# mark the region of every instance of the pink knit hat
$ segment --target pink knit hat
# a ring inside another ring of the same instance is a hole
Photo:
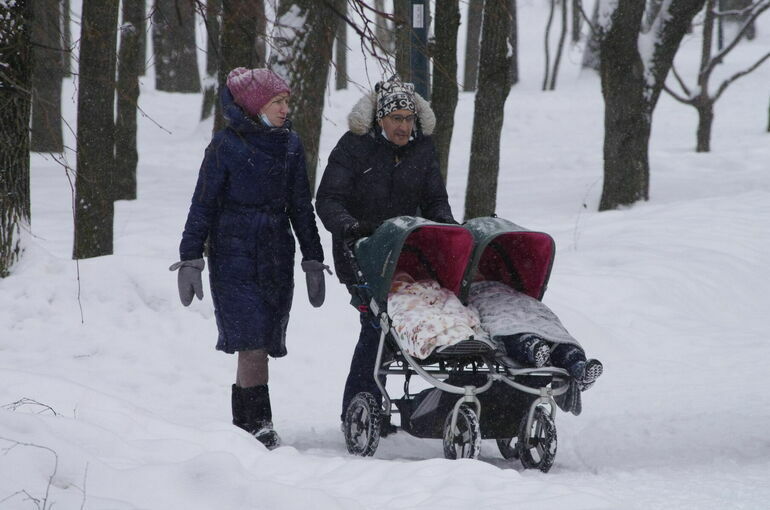
[[[243,67],[239,67],[232,70],[228,75],[226,84],[237,104],[251,117],[257,117],[264,106],[274,97],[282,93],[290,94],[290,88],[277,74],[266,68],[252,69],[247,69]]]

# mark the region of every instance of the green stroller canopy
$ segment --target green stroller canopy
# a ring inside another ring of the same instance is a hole
[[[465,271],[473,251],[473,236],[470,231],[459,225],[442,224],[411,216],[402,216],[387,220],[369,237],[357,242],[354,249],[356,261],[365,279],[373,298],[381,307],[385,307],[394,274],[398,271],[404,271],[410,274],[415,280],[432,279],[459,296]]]
[[[502,218],[492,217],[482,217],[469,220],[464,225],[473,235],[475,245],[471,261],[467,268],[460,295],[462,302],[467,303],[471,283],[477,279],[501,282],[536,299],[542,300],[550,276],[555,254],[555,244],[551,236],[545,233],[531,231]]]

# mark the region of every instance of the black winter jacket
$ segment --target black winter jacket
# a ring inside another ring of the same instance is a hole
[[[434,221],[446,223],[455,223],[448,200],[445,186],[440,172],[434,144],[432,138],[421,134],[419,129],[417,136],[405,146],[400,147],[390,142],[382,136],[379,126],[372,124],[368,132],[359,135],[350,130],[342,137],[331,153],[318,190],[316,200],[316,210],[326,229],[332,233],[335,268],[340,281],[345,284],[355,283],[353,272],[345,259],[342,247],[343,240],[347,230],[357,221],[366,221],[378,224],[387,219],[403,215],[418,216]],[[423,103],[423,108],[428,108],[427,103]]]

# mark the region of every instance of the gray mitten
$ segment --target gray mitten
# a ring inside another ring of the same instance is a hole
[[[180,299],[184,306],[189,306],[193,299],[193,295],[197,296],[199,300],[203,298],[202,279],[201,273],[205,266],[205,262],[203,258],[193,260],[181,261],[172,264],[169,268],[170,271],[179,270],[178,275],[178,287]]]
[[[309,300],[312,306],[317,308],[323,304],[325,297],[325,282],[324,269],[331,275],[332,273],[329,266],[318,261],[312,260],[302,261],[301,266],[306,275],[306,280]]]

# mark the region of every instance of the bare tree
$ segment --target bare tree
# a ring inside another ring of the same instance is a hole
[[[516,85],[519,81],[518,56],[518,31],[517,8],[517,0],[509,0],[509,8],[511,16],[511,31],[509,41],[511,56],[511,64],[510,68],[511,76],[511,85]]]
[[[459,0],[445,0],[436,4],[436,14],[435,37],[432,51],[433,63],[433,85],[431,97],[431,103],[436,116],[436,128],[433,135],[444,182],[447,178],[449,153],[454,123],[454,115],[458,99],[457,70],[457,36],[460,23]]]
[[[599,210],[614,209],[649,198],[649,169],[648,150],[653,112],[677,50],[694,17],[702,8],[705,0],[684,0],[665,2],[648,33],[640,35],[645,4],[636,0],[618,0],[607,18],[598,24],[601,31],[601,71],[602,91],[605,103],[604,184]],[[650,48],[643,59],[638,47]]]
[[[309,180],[313,190],[318,160],[318,152],[327,80],[331,59],[334,39],[345,0],[326,0],[322,2],[310,0],[282,0],[278,10],[276,22],[276,32],[273,38],[273,52],[270,59],[271,67],[289,83],[292,90],[292,119],[294,128],[303,140]]]
[[[567,22],[567,5],[566,0],[551,0],[549,15],[545,32],[545,70],[542,90],[555,90],[557,74],[566,37],[568,27]],[[561,27],[559,39],[557,46],[557,52],[552,68],[550,64],[550,30],[557,5],[561,13]]]
[[[714,55],[713,51],[715,18],[726,13],[715,12],[717,0],[707,0],[703,25],[702,51],[696,86],[692,88],[688,87],[685,82],[674,69],[674,74],[683,94],[678,93],[666,86],[665,90],[680,102],[693,106],[698,112],[698,125],[696,139],[696,152],[709,152],[712,127],[714,116],[714,105],[730,85],[740,78],[749,74],[770,58],[770,51],[767,52],[749,67],[736,73],[724,80],[714,92],[709,91],[709,83],[714,70],[748,33],[758,16],[770,8],[770,0],[760,0],[753,3],[746,9],[743,23],[730,42]],[[727,11],[727,15],[733,15],[731,11]]]
[[[120,28],[120,45],[118,63],[118,77],[116,90],[117,98],[117,115],[115,129],[115,148],[116,170],[115,183],[116,199],[132,200],[136,198],[137,189],[136,172],[138,160],[137,141],[137,107],[139,95],[139,77],[143,64],[140,54],[140,35],[138,28],[142,25],[145,14],[145,0],[122,0],[122,24]]]
[[[511,19],[508,0],[485,0],[479,68],[478,89],[475,98],[475,106],[469,171],[465,205],[465,219],[494,214],[496,206],[496,197],[499,168],[500,139],[504,116],[504,104],[511,86],[510,59],[508,48]]]
[[[8,276],[11,268],[21,255],[23,248],[21,241],[21,231],[30,228],[30,183],[29,128],[31,104],[31,68],[30,21],[32,17],[32,6],[30,0],[18,0],[14,2],[0,2],[0,145],[3,149],[0,153],[0,228],[0,278]]]
[[[468,15],[467,20],[466,43],[463,86],[463,91],[475,91],[477,83],[482,18],[483,16],[484,0],[468,0]]]
[[[63,148],[61,105],[62,81],[64,73],[64,54],[62,47],[59,0],[36,0],[33,4],[32,39],[33,52],[32,57],[32,114],[30,150],[37,152],[61,152]]]
[[[198,3],[198,8],[203,19],[207,37],[206,64],[206,75],[203,82],[203,101],[201,115],[201,121],[209,118],[214,112],[217,99],[219,59],[219,42],[221,27],[220,19],[222,8],[222,0],[206,0],[205,7]]]
[[[152,21],[153,25],[152,29],[156,78],[156,89],[169,92],[199,92],[201,88],[197,62],[195,35],[195,10],[192,0],[155,0]]]
[[[70,0],[61,0],[61,13],[60,17],[61,23],[61,36],[62,46],[64,50],[63,61],[63,71],[65,77],[70,77],[72,74],[72,51],[71,23]]]
[[[590,29],[583,54],[582,63],[583,68],[591,69],[598,72],[600,69],[600,52],[601,34],[599,22],[599,9],[601,2],[595,1],[590,23],[589,24]],[[582,11],[582,2],[580,2],[580,7]]]
[[[382,48],[386,53],[390,53],[394,51],[393,31],[388,22],[388,18],[380,14],[375,14],[375,35],[377,40]],[[375,10],[379,13],[384,13],[385,11],[384,0],[375,0]]]
[[[112,254],[113,250],[114,185],[115,163],[113,154],[114,140],[113,103],[114,105],[118,9],[118,0],[83,0],[81,29],[77,126],[77,167],[75,209],[75,233],[73,257],[79,259]]]
[[[228,72],[237,67],[256,68],[265,66],[266,59],[264,42],[265,18],[265,8],[263,0],[222,0],[221,31],[220,35],[218,83],[220,88],[225,85]],[[215,113],[214,132],[226,126],[221,111],[221,102],[217,100],[215,104]]]
[[[341,7],[343,16],[338,19],[338,25],[335,43],[335,86],[336,90],[346,89],[348,80],[347,75],[347,34],[348,24],[346,20],[347,16],[347,3]]]

